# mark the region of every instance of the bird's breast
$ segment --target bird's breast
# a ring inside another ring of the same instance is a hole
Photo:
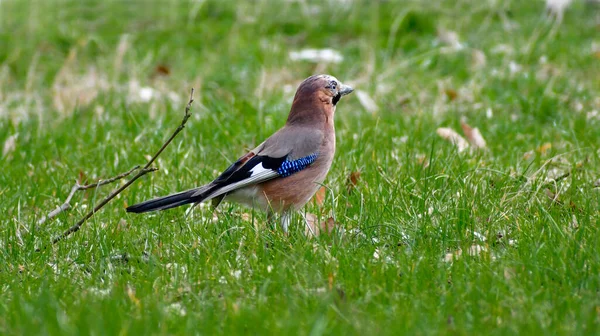
[[[271,209],[280,212],[290,209],[297,210],[305,205],[322,185],[332,164],[335,151],[335,133],[329,133],[333,136],[326,136],[319,149],[317,158],[314,163],[302,170],[287,177],[279,178],[266,182],[260,185],[261,190]]]

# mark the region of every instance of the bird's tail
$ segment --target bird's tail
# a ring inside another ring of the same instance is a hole
[[[150,200],[127,207],[127,212],[140,213],[168,209],[192,203],[199,203],[209,198],[207,192],[210,188],[211,184],[201,187],[154,199]]]

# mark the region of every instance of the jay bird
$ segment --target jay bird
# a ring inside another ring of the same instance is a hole
[[[331,75],[314,75],[304,80],[297,89],[285,126],[279,130],[254,149],[241,157],[213,181],[203,186],[136,204],[127,208],[128,212],[141,213],[151,211],[168,209],[191,203],[198,203],[212,199],[214,207],[225,199],[261,209],[268,212],[269,217],[274,213],[280,213],[282,230],[287,233],[292,211],[298,210],[306,204],[321,186],[332,164],[335,148],[334,112],[341,97],[354,91],[351,87],[343,84]]]

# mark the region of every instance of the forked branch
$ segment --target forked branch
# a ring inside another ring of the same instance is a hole
[[[146,164],[133,177],[120,187],[111,192],[108,196],[103,199],[90,211],[76,223],[60,235],[53,239],[52,244],[55,244],[73,233],[78,231],[86,221],[139,178],[150,172],[156,171],[158,168],[150,167],[157,158],[172,141],[184,128],[190,116],[190,112],[193,99],[194,90],[192,89],[190,94],[190,98],[185,110],[184,116],[180,124],[169,138]],[[71,199],[76,191],[92,188],[113,182],[129,175],[140,167],[136,167],[131,170],[108,180],[97,182],[99,183],[83,186],[77,184],[73,187],[69,196],[63,205],[49,214],[43,219],[42,223],[46,220],[55,216],[63,210],[59,210],[64,207],[68,208]],[[57,213],[53,215],[54,211]]]
[[[136,166],[128,171],[108,179],[100,180],[96,183],[82,185],[77,182],[75,184],[72,188],[68,196],[65,200],[65,202],[47,215],[43,217],[38,221],[38,225],[44,224],[47,221],[52,219],[61,213],[71,208],[70,202],[74,196],[77,191],[90,189],[99,187],[104,185],[109,184],[128,176],[134,171],[140,168],[140,166]]]

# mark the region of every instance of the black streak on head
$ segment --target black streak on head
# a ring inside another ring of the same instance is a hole
[[[341,97],[341,93],[338,92],[336,95],[337,96],[334,96],[332,100],[332,104],[335,106],[340,99]]]

